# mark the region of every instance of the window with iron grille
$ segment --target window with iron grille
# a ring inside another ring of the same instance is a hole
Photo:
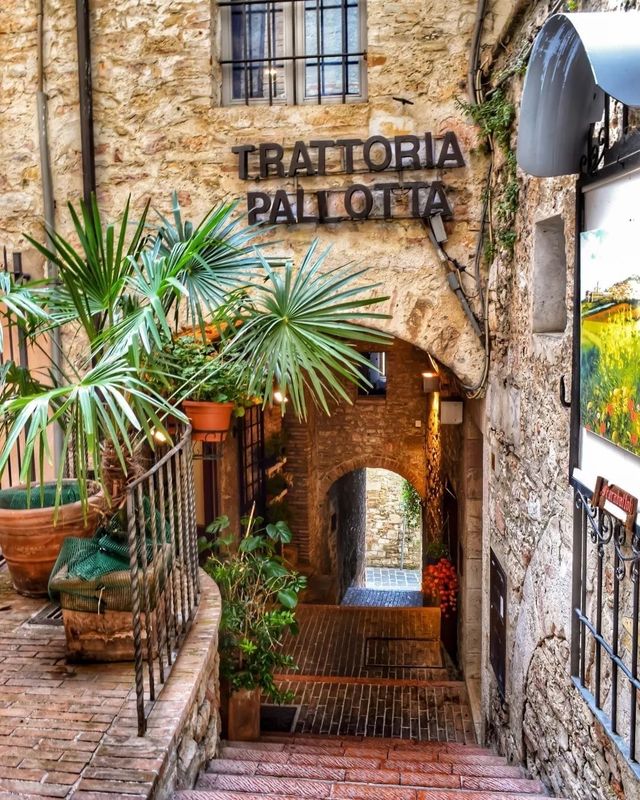
[[[361,101],[365,99],[366,65],[365,40],[366,33],[364,0],[285,0],[266,2],[259,0],[223,0],[218,3],[221,12],[223,100],[224,105],[243,104],[293,104]]]
[[[255,506],[255,514],[264,518],[266,507],[266,488],[264,462],[264,415],[261,406],[251,406],[240,420],[239,431],[239,467],[240,489],[240,512],[242,516],[248,515]]]

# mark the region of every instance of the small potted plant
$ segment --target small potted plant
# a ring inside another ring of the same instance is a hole
[[[423,572],[423,592],[435,598],[439,604],[442,615],[447,616],[455,611],[457,607],[458,579],[456,570],[450,559],[443,555],[436,563],[426,565]]]
[[[203,540],[202,545],[218,551],[205,563],[205,569],[218,585],[222,596],[222,615],[219,646],[221,675],[223,684],[223,718],[226,723],[228,739],[242,741],[256,740],[260,733],[260,699],[262,694],[276,702],[284,702],[291,696],[278,690],[273,674],[279,669],[294,667],[292,658],[283,652],[283,636],[288,631],[297,632],[295,613],[299,592],[307,585],[305,577],[289,569],[278,552],[281,547],[291,542],[292,534],[286,523],[265,524],[253,515],[243,521],[244,533],[239,542],[229,531],[229,520],[225,517],[218,518],[208,529],[214,541]]]
[[[242,373],[237,362],[220,356],[216,344],[191,335],[176,337],[165,352],[166,364],[164,375],[166,385],[172,400],[184,397],[180,406],[192,425],[194,439],[210,442],[222,442],[226,437],[233,415],[243,416],[246,404],[246,393],[243,389]]]

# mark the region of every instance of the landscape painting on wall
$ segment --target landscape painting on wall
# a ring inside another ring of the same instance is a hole
[[[640,266],[636,249],[630,235],[623,228],[619,231],[597,229],[581,233],[581,329],[580,390],[581,422],[586,429],[635,454],[640,456]]]

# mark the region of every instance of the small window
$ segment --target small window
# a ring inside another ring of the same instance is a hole
[[[362,386],[357,387],[359,396],[386,396],[387,385],[386,352],[366,352],[362,354],[371,366],[361,366],[361,372],[370,385],[370,387]]]
[[[533,299],[532,328],[533,333],[563,333],[567,323],[567,270],[563,218],[559,216],[555,216],[537,223],[534,230]]]
[[[226,105],[238,104],[283,103],[293,104],[362,101],[365,96],[365,35],[364,0],[291,0],[264,2],[257,0],[224,0],[218,3],[221,9],[222,45],[223,101]]]

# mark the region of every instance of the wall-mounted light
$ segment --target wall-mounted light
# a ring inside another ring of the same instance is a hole
[[[275,403],[279,404],[288,403],[288,398],[285,396],[283,394],[280,390],[276,390],[273,395],[273,400],[274,398]]]
[[[160,430],[154,428],[152,431],[152,435],[156,442],[162,445],[169,443],[170,440],[166,434]]]
[[[440,376],[435,372],[422,372],[423,390],[424,393],[434,393],[440,391]]]

